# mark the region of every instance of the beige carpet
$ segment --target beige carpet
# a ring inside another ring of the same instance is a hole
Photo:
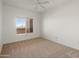
[[[75,50],[76,49],[69,48],[64,46],[51,41],[43,39],[34,39],[32,40],[24,41],[16,43],[15,43],[4,45],[2,52],[2,55],[6,55],[3,57],[12,57],[15,58],[13,57],[20,58],[76,58],[74,57],[78,58],[79,56],[79,51]]]

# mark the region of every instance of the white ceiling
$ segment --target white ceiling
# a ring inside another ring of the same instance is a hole
[[[54,8],[53,7],[62,3],[66,1],[67,0],[38,0],[41,2],[48,1],[48,3],[42,4],[45,8],[40,7],[37,3],[37,0],[3,0],[3,4],[6,5],[8,5],[21,8],[30,10],[40,12],[42,12],[50,8]]]

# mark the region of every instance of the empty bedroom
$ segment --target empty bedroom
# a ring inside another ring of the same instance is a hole
[[[0,0],[0,58],[79,58],[79,0]]]

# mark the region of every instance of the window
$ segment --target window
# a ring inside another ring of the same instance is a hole
[[[17,18],[16,21],[16,34],[21,34],[28,33],[32,33],[33,31],[33,19],[32,18],[26,19],[28,18]]]

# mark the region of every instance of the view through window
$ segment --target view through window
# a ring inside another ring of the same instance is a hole
[[[32,18],[26,19],[28,18],[17,18],[16,21],[16,33],[18,34],[31,33],[33,32],[33,19]]]

